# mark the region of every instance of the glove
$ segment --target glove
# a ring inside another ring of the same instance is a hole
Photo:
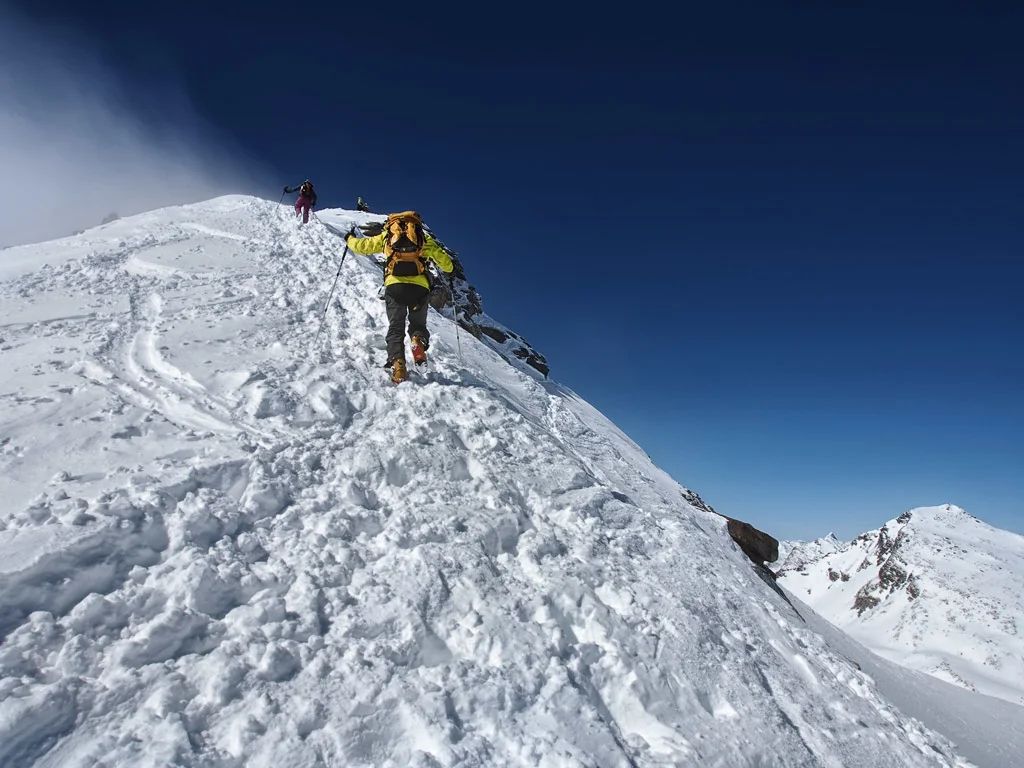
[[[352,227],[346,234],[345,236],[346,242],[348,238],[353,237],[356,235],[356,231],[355,227]]]
[[[291,191],[288,186],[284,186],[283,191],[283,193],[287,194],[288,193]]]

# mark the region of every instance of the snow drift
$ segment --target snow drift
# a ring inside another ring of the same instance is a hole
[[[380,274],[368,260],[347,257],[318,350],[310,347],[343,249],[320,223],[300,229],[284,207],[251,198],[229,197],[117,221],[70,239],[4,251],[0,303],[0,764],[6,766],[454,766],[968,766],[952,743],[884,700],[870,678],[807,627],[788,603],[764,584],[726,533],[724,519],[687,504],[680,487],[619,430],[569,390],[464,333],[459,343],[450,320],[432,311],[432,370],[396,389],[382,371],[384,312],[375,296]],[[320,214],[343,232],[359,213]]]

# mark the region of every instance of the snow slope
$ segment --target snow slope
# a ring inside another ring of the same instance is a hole
[[[432,371],[396,388],[382,371],[384,312],[375,294],[380,274],[368,259],[346,258],[318,350],[310,348],[342,252],[339,241],[319,223],[300,229],[285,207],[241,196],[124,219],[66,240],[4,251],[0,295],[0,747],[0,765],[7,766],[719,766],[970,766],[947,738],[896,709],[868,677],[806,626],[788,604],[761,581],[725,531],[725,519],[686,504],[679,486],[603,416],[568,390],[463,333],[432,310]],[[360,215],[341,211],[322,215],[343,230]]]
[[[909,669],[880,657],[828,622],[791,594],[791,599],[810,630],[820,634],[833,650],[856,664],[876,685],[879,692],[902,711],[952,739],[967,758],[982,768],[1019,768],[1024,765],[1024,707],[984,695],[943,681],[931,675]]]
[[[780,569],[780,583],[825,618],[883,657],[964,687],[1019,704],[1024,703],[1024,537],[992,527],[952,505],[914,509],[838,548],[818,542],[794,548]]]

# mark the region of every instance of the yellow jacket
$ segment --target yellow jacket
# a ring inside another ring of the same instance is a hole
[[[348,247],[356,254],[367,256],[383,253],[385,235],[382,233],[373,237],[361,238],[351,235],[346,240]],[[449,256],[428,233],[421,257],[425,260],[433,261],[444,273],[452,273],[453,265]],[[422,275],[410,276],[400,276],[388,275],[385,280],[385,286],[400,283],[415,284],[429,289],[427,277]]]

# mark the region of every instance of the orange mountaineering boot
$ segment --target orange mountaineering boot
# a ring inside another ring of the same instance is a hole
[[[408,373],[405,360],[402,358],[398,358],[393,361],[392,368],[392,381],[397,384],[406,381],[408,378]]]
[[[426,352],[426,345],[421,337],[417,335],[412,337],[411,343],[411,347],[413,359],[416,365],[419,366],[425,365],[427,361]]]

